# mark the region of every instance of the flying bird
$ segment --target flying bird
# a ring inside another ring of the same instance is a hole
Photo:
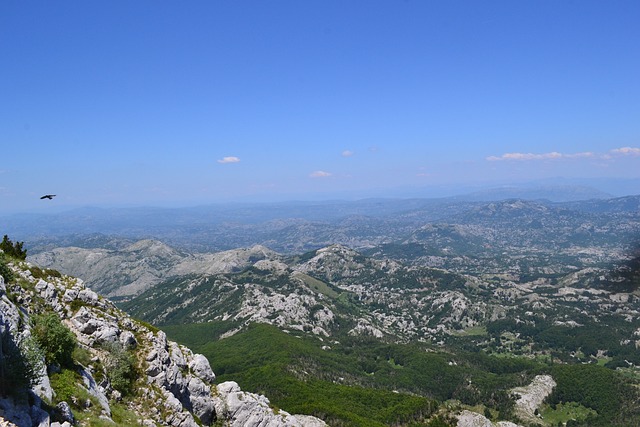
[[[45,195],[39,198],[42,199],[47,199],[51,200],[57,195],[53,194],[49,194]]]

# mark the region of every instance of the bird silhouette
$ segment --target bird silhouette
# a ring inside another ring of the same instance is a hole
[[[49,194],[45,195],[39,198],[42,199],[47,199],[51,200],[57,195],[53,194]]]

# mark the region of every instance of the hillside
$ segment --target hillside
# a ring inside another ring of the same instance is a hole
[[[185,347],[167,339],[165,333],[149,325],[131,318],[107,300],[85,286],[81,280],[50,270],[43,270],[32,264],[0,254],[1,269],[0,282],[0,424],[10,422],[20,427],[81,425],[88,426],[162,426],[189,427],[217,425],[239,426],[258,425],[283,426],[323,426],[324,422],[309,416],[294,416],[273,408],[264,396],[243,392],[235,382],[217,382],[208,360]]]
[[[118,249],[98,248],[91,249],[74,247],[58,248],[38,254],[29,259],[36,263],[45,266],[54,266],[58,269],[91,282],[93,289],[109,297],[128,296],[140,293],[170,277],[188,274],[210,274],[231,272],[240,270],[271,253],[268,249],[258,246],[252,248],[211,254],[187,254],[158,241],[146,239],[128,244]]]

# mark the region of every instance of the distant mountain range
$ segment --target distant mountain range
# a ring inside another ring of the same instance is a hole
[[[190,252],[207,252],[262,245],[282,253],[295,253],[318,248],[336,243],[355,248],[362,248],[405,239],[416,229],[428,223],[447,222],[456,214],[464,221],[467,215],[475,216],[474,210],[482,209],[488,202],[448,199],[370,199],[357,201],[305,202],[278,204],[213,206],[175,209],[147,208],[123,209],[106,209],[88,208],[51,215],[15,215],[2,218],[4,230],[18,240],[29,240],[32,253],[60,246],[102,247],[118,246],[123,239],[133,241],[145,238],[154,238]],[[539,206],[552,210],[566,210],[582,216],[593,214],[629,215],[638,211],[640,196],[565,202],[537,201],[517,199],[532,206]],[[110,243],[113,236],[118,238]]]
[[[601,191],[589,186],[569,185],[550,185],[546,186],[527,187],[517,186],[507,186],[474,192],[456,197],[456,199],[470,201],[494,201],[508,199],[539,200],[545,200],[555,202],[562,202],[577,201],[597,199],[608,199],[614,197],[612,194]]]

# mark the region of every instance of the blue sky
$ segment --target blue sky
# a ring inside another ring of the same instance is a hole
[[[161,1],[57,2],[4,0],[0,6],[0,210],[35,210],[50,202],[63,206],[100,205],[195,205],[237,200],[270,200],[391,195],[411,189],[415,196],[424,188],[514,182],[550,178],[640,177],[640,1]],[[39,201],[40,194],[59,194],[53,201]]]

